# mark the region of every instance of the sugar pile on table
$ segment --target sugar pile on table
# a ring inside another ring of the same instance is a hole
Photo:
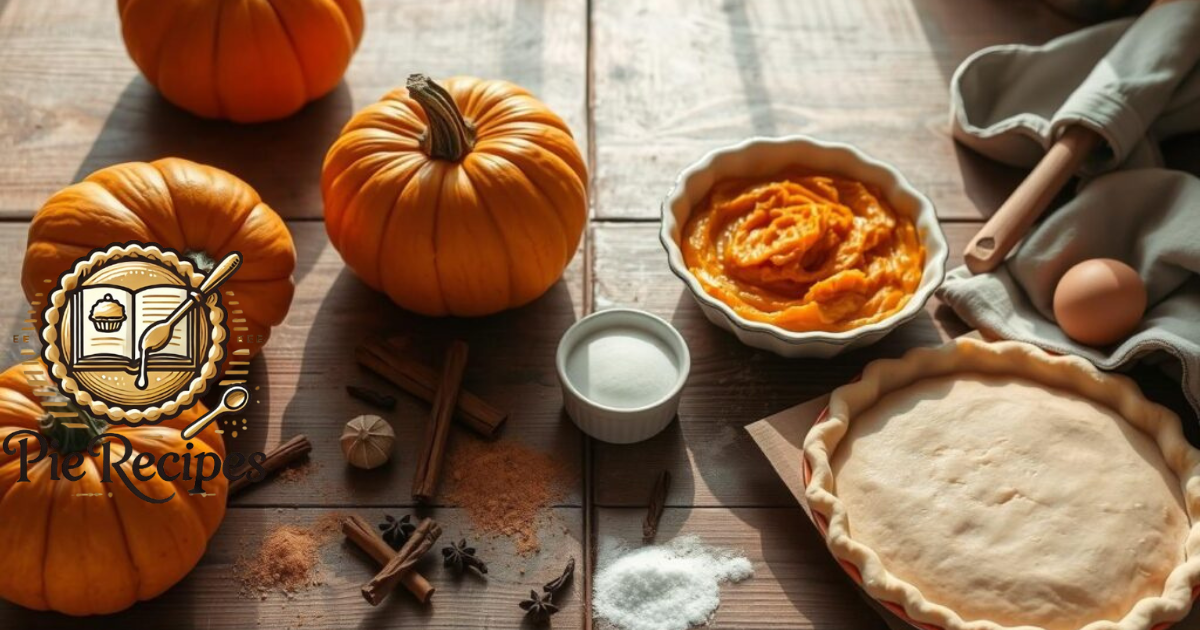
[[[748,559],[736,553],[705,545],[698,536],[682,536],[665,544],[631,548],[617,539],[602,538],[599,549],[598,568],[593,587],[593,605],[596,616],[607,620],[625,630],[683,630],[709,622],[720,603],[720,584],[724,582],[738,582],[753,576],[753,567]]]

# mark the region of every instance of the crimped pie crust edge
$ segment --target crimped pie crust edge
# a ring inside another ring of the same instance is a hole
[[[1185,546],[1186,561],[1170,572],[1161,595],[1140,600],[1120,621],[1094,621],[1080,630],[1146,630],[1184,618],[1191,608],[1193,593],[1200,580],[1200,452],[1189,444],[1183,434],[1177,414],[1146,399],[1128,377],[1101,372],[1086,360],[1073,356],[1053,356],[1032,345],[1018,342],[987,342],[961,338],[937,348],[915,348],[899,359],[876,360],[865,368],[860,380],[836,389],[831,396],[825,420],[816,424],[806,437],[803,451],[812,475],[804,492],[809,507],[827,521],[826,543],[835,557],[859,570],[862,586],[874,599],[899,605],[910,620],[950,630],[1018,630],[987,620],[964,621],[953,609],[926,600],[916,587],[890,573],[874,550],[851,538],[846,510],[836,494],[830,458],[849,428],[850,418],[874,405],[882,396],[926,378],[969,372],[996,375],[1011,375],[1079,394],[1114,410],[1133,426],[1151,437],[1161,450],[1167,466],[1179,477],[1190,527]],[[1020,626],[1019,630],[1036,630],[1030,626]]]

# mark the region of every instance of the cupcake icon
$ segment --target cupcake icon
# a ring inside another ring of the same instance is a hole
[[[98,332],[115,332],[119,330],[126,319],[125,310],[122,304],[113,299],[111,294],[105,294],[103,298],[94,302],[89,318]]]

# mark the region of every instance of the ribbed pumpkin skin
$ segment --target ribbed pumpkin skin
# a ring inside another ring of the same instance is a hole
[[[186,255],[198,251],[213,262],[234,251],[242,253],[244,263],[221,288],[235,293],[225,301],[233,346],[250,349],[250,357],[258,353],[269,336],[272,327],[282,322],[288,311],[294,291],[292,275],[296,262],[295,248],[286,224],[247,183],[222,170],[173,157],[149,163],[133,162],[106,167],[53,195],[32,218],[22,272],[22,285],[29,302],[47,303],[38,293],[47,294],[61,274],[93,250],[116,243],[137,242],[156,243]],[[254,338],[254,343],[236,343],[238,334]]]
[[[199,116],[245,122],[259,122],[287,117],[337,86],[363,34],[363,11],[359,0],[117,0],[126,49],[144,76],[171,102]]]
[[[526,90],[510,82],[461,77],[442,83],[467,122],[474,124],[476,139],[469,153],[459,161],[433,158],[423,150],[421,140],[430,119],[405,88],[397,89],[354,115],[326,156],[322,179],[326,227],[331,241],[349,267],[370,286],[387,294],[399,306],[426,315],[482,316],[523,305],[539,297],[556,282],[577,249],[587,218],[587,168],[566,124]]]
[[[187,494],[195,482],[155,479],[145,482],[136,481],[129,467],[126,473],[144,494],[158,499],[177,494],[164,504],[150,504],[132,494],[114,472],[108,485],[100,482],[104,458],[87,455],[75,474],[84,473],[82,481],[51,480],[50,455],[29,469],[29,482],[19,482],[19,437],[13,443],[18,455],[5,455],[0,448],[0,541],[0,598],[34,610],[52,610],[76,616],[114,613],[161,594],[185,577],[196,565],[225,516],[228,482],[223,473],[203,485],[208,497]],[[149,452],[158,460],[167,452],[216,453],[224,462],[225,448],[214,422],[190,442],[195,446],[188,452],[179,432],[207,411],[201,403],[177,417],[156,426],[108,428],[108,433],[123,433],[137,453]],[[38,430],[38,419],[45,413],[24,372],[30,366],[20,363],[0,374],[0,445],[15,430]],[[164,466],[170,475],[182,472],[181,465]],[[119,442],[112,448],[115,457],[124,451]],[[37,453],[38,443],[29,439],[31,453]],[[41,368],[42,383],[50,380]],[[96,493],[102,496],[75,496]]]

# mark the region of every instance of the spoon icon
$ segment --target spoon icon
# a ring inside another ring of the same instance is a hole
[[[238,269],[242,262],[241,253],[233,252],[224,257],[208,276],[198,290],[190,292],[187,299],[182,302],[165,318],[155,323],[144,331],[139,341],[140,359],[139,372],[134,385],[139,389],[145,390],[148,384],[147,359],[149,354],[160,350],[170,342],[174,326],[195,306],[200,304]]]
[[[242,409],[248,404],[250,397],[249,391],[245,387],[238,385],[226,389],[223,394],[219,405],[180,432],[183,440],[190,440],[212,422],[225,413],[238,411]]]

